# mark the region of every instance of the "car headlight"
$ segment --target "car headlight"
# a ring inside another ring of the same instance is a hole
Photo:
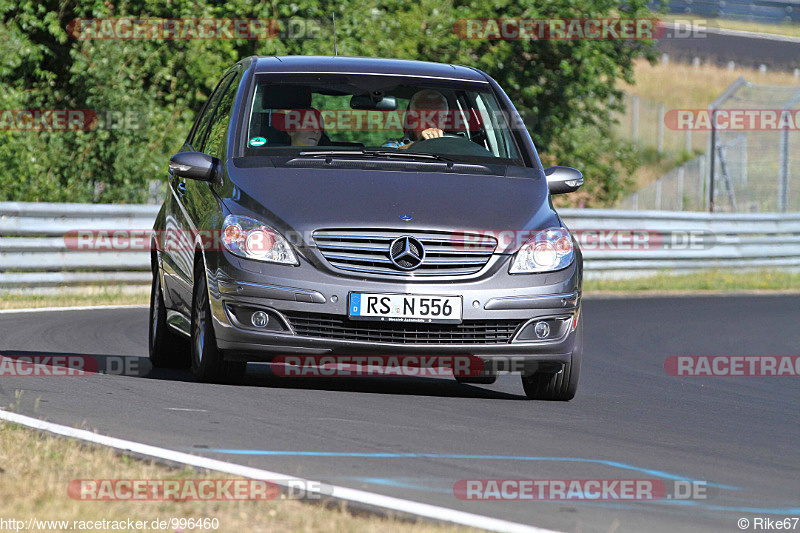
[[[509,272],[513,274],[518,273],[528,273],[553,271],[565,268],[574,260],[574,249],[571,235],[564,227],[547,228],[538,232],[520,248],[516,254]]]
[[[243,216],[229,215],[224,219],[222,241],[226,249],[235,255],[245,258],[268,262],[296,265],[299,263],[288,241],[277,231],[257,220]]]

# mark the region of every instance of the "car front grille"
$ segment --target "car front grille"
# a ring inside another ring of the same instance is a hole
[[[297,335],[311,337],[382,343],[415,344],[463,344],[480,345],[503,344],[509,343],[522,320],[467,320],[460,324],[425,324],[421,323],[354,321],[339,315],[298,312],[283,312],[286,318]]]
[[[430,276],[459,276],[473,274],[481,270],[489,260],[497,245],[495,237],[465,232],[432,232],[389,230],[319,230],[314,233],[314,241],[320,252],[331,265],[340,269],[355,272],[397,276],[421,277]],[[412,270],[405,270],[395,265],[390,257],[390,250],[393,242],[404,236],[412,237],[422,243],[425,251],[424,258],[419,266]]]

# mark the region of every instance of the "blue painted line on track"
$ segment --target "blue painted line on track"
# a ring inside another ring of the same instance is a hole
[[[461,454],[413,453],[378,452],[369,453],[359,452],[325,452],[303,451],[259,450],[236,449],[204,449],[203,452],[239,455],[272,456],[340,457],[371,458],[423,458],[446,459],[495,460],[508,460],[588,463],[603,465],[626,470],[635,471],[665,479],[705,483],[706,486],[727,490],[742,490],[742,487],[712,483],[658,470],[640,467],[620,462],[599,459],[564,457],[515,456],[505,455]]]

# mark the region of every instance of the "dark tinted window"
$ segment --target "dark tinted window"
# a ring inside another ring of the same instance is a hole
[[[223,146],[231,116],[234,102],[241,77],[241,73],[237,73],[233,80],[228,86],[220,100],[214,113],[207,136],[202,151],[210,155],[217,157],[221,157],[223,153]]]
[[[224,91],[231,79],[234,73],[230,73],[222,79],[209,99],[197,120],[192,134],[188,142],[195,151],[203,151],[202,146],[207,133],[208,127],[212,119],[214,111]]]

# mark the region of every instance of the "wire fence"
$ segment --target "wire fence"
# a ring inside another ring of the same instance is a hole
[[[617,114],[616,135],[634,142],[643,152],[648,150],[681,159],[694,156],[689,161],[659,177],[618,202],[614,207],[618,209],[643,210],[704,211],[708,209],[707,158],[703,153],[707,150],[710,137],[707,131],[678,130],[667,127],[665,117],[670,110],[665,104],[633,95],[625,95],[624,112]]]
[[[707,160],[706,155],[700,155],[681,166],[668,172],[654,181],[642,187],[616,204],[615,209],[636,210],[696,211],[708,211],[708,183]]]
[[[667,110],[664,105],[632,96],[626,97],[626,113],[619,117],[618,134],[631,139],[642,148],[650,148],[662,153],[672,152],[694,157],[687,162],[642,187],[615,205],[620,209],[707,211],[755,213],[800,212],[800,152],[796,149],[800,138],[800,86],[776,86],[758,85],[739,78],[705,110]],[[687,113],[695,122],[694,127],[676,128],[676,112]],[[709,127],[698,128],[699,120],[704,116]]]
[[[665,120],[666,115],[671,109],[664,104],[635,95],[624,95],[624,112],[612,116],[616,121],[615,132],[619,137],[628,139],[641,147],[654,149],[658,153],[692,153],[706,151],[708,140],[707,132],[690,130],[680,131],[667,127]]]
[[[779,128],[765,127],[762,122],[754,129],[739,130],[734,128],[718,129],[712,131],[709,151],[713,150],[715,157],[709,171],[712,178],[714,210],[730,212],[775,212],[800,211],[800,155],[797,151],[797,144],[800,140],[796,124],[792,125],[782,120],[800,116],[794,112],[800,108],[800,86],[770,86],[754,84],[740,78],[710,105],[712,113],[730,115],[731,111],[746,112],[751,110],[773,112],[778,119]]]

